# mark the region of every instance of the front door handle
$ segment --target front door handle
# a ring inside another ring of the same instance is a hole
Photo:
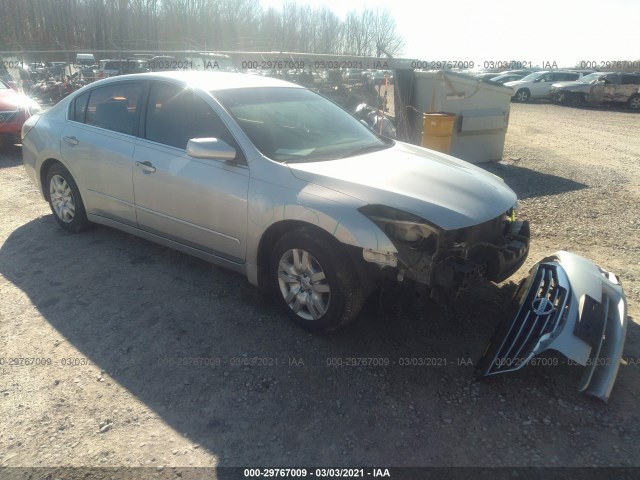
[[[143,172],[148,174],[156,172],[156,168],[148,161],[143,161],[145,162],[136,162],[136,164]]]
[[[62,138],[64,139],[63,140],[70,145],[74,146],[78,144],[79,143],[78,139],[74,136],[66,136]]]

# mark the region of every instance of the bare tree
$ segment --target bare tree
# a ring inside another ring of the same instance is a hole
[[[387,10],[363,10],[350,12],[344,21],[326,7],[314,7],[289,1],[279,10],[274,8],[262,9],[259,0],[55,0],[0,0],[0,50],[36,49],[44,50],[139,49],[271,50],[362,55],[398,54],[403,46],[402,37],[398,35],[395,22]]]
[[[379,10],[373,11],[373,22],[371,25],[372,35],[375,48],[375,55],[379,57],[384,55],[393,56],[401,52],[404,46],[404,39],[397,33],[395,21],[387,9]]]

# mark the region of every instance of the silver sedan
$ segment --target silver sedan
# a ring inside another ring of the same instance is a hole
[[[57,223],[68,231],[79,232],[92,223],[107,225],[196,256],[245,274],[251,283],[271,289],[291,318],[305,328],[319,332],[334,329],[356,318],[365,299],[384,279],[420,285],[434,296],[446,297],[479,280],[503,281],[523,264],[529,249],[529,224],[515,220],[516,196],[498,177],[453,157],[379,136],[341,107],[305,88],[272,78],[229,73],[169,72],[128,75],[106,79],[86,86],[44,113],[29,118],[22,129],[24,167],[49,203]]]

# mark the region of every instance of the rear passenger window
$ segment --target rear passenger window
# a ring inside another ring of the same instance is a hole
[[[102,128],[130,135],[135,135],[137,131],[138,112],[142,89],[142,85],[138,83],[120,83],[91,90],[85,117],[85,123]]]
[[[622,75],[621,82],[623,84],[627,84],[640,85],[640,75]]]
[[[556,73],[556,81],[573,81],[578,79],[580,75],[579,73]]]
[[[83,123],[85,122],[85,116],[88,98],[89,98],[89,91],[75,98],[69,119],[75,121]]]

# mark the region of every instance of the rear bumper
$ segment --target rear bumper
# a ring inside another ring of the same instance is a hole
[[[15,122],[15,123],[0,125],[0,135],[17,135],[19,138],[20,134],[22,125],[25,122],[19,123]]]
[[[22,126],[28,117],[28,113],[23,110],[18,110],[16,111],[4,111],[0,112],[0,135],[7,136],[11,136],[14,140],[16,135],[19,138]]]
[[[0,134],[15,134],[19,135],[21,131],[21,128],[26,119],[25,113],[3,113],[0,117],[2,117],[0,120]]]
[[[507,322],[499,326],[478,365],[480,375],[487,376],[518,370],[523,367],[534,357],[547,350],[556,350],[578,364],[586,367],[578,386],[579,390],[606,401],[609,397],[616,378],[622,355],[627,326],[627,303],[622,287],[615,275],[602,269],[583,257],[564,251],[560,251],[536,264],[527,278],[522,281],[514,297],[515,315]]]

